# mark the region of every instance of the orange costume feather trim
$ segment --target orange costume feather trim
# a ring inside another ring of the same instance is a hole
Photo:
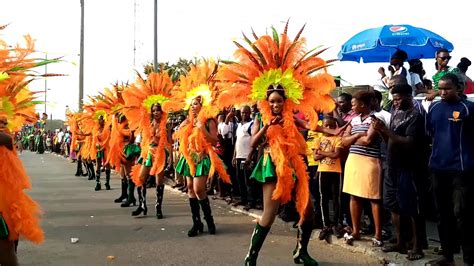
[[[272,199],[285,203],[291,200],[293,189],[296,183],[296,206],[301,218],[300,224],[303,220],[306,207],[309,200],[309,178],[303,158],[306,150],[306,142],[296,127],[293,116],[294,112],[302,112],[308,120],[311,128],[316,128],[318,120],[318,111],[331,111],[334,107],[334,102],[328,93],[335,88],[334,78],[327,73],[328,62],[318,57],[321,52],[312,50],[307,52],[304,39],[300,38],[303,28],[299,32],[293,41],[287,35],[287,24],[283,33],[279,35],[273,27],[273,36],[266,35],[259,37],[253,34],[256,40],[252,41],[244,35],[244,39],[249,48],[243,46],[234,41],[238,48],[234,54],[238,62],[229,62],[218,72],[218,77],[221,93],[217,102],[220,108],[237,105],[257,103],[261,111],[263,123],[267,124],[276,116],[272,114],[266,95],[269,88],[275,89],[279,86],[283,87],[286,98],[282,112],[283,124],[269,127],[267,134],[267,141],[270,148],[270,154],[275,167],[277,182]],[[296,175],[297,182],[293,181]]]
[[[10,152],[6,147],[0,146],[0,158],[2,158],[0,165],[0,212],[4,218],[8,226],[10,233],[9,240],[18,240],[21,236],[37,244],[43,242],[44,238],[44,233],[40,226],[39,217],[41,213],[39,206],[29,195],[24,192],[24,189],[30,189],[31,185],[28,177],[22,163],[16,154],[16,150]]]
[[[188,109],[193,99],[201,97],[202,103],[202,107],[197,117],[195,119],[193,112],[189,112],[189,116],[186,122],[180,126],[179,130],[175,132],[173,138],[178,139],[180,144],[179,150],[185,159],[190,169],[191,174],[194,176],[196,171],[196,167],[191,156],[192,152],[200,156],[208,155],[211,162],[209,177],[212,177],[216,171],[224,182],[230,183],[230,178],[222,162],[214,150],[213,146],[208,142],[203,132],[189,121],[197,121],[202,125],[206,125],[207,121],[216,117],[219,111],[214,102],[218,95],[218,91],[216,87],[214,78],[219,65],[211,61],[205,61],[197,66],[192,66],[187,76],[181,76],[178,87],[173,90],[173,96],[172,101],[168,102],[164,105],[165,110],[172,111],[179,111],[183,109]]]

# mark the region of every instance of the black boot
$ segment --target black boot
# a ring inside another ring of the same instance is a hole
[[[293,259],[296,264],[302,264],[310,266],[317,266],[318,262],[309,256],[307,249],[313,227],[312,221],[306,221],[298,226],[297,243],[295,250],[293,252]]]
[[[201,221],[200,212],[199,202],[197,198],[189,198],[189,201],[191,209],[193,221],[193,225],[192,227],[188,232],[188,237],[193,237],[198,235],[198,234],[203,232],[203,225]]]
[[[156,188],[156,204],[155,202],[156,217],[157,219],[161,219],[163,218],[162,207],[162,203],[164,192],[164,185],[157,185]]]
[[[78,160],[77,163],[77,169],[75,175],[76,176],[81,176],[83,173],[82,168],[82,164],[81,160]]]
[[[105,186],[106,190],[110,190],[111,189],[110,185],[110,181],[111,169],[106,168],[105,172],[106,176],[106,181]]]
[[[89,173],[89,177],[88,180],[95,180],[96,178],[94,167],[93,163],[88,163],[87,165]]]
[[[122,201],[127,199],[129,197],[127,196],[128,180],[126,179],[122,179],[121,182],[121,196],[113,201],[116,203],[121,203]]]
[[[139,200],[139,204],[137,209],[133,211],[131,215],[133,216],[137,216],[143,213],[145,215],[147,215],[146,195],[146,187],[144,186],[142,186],[137,188]]]
[[[100,175],[100,168],[96,173],[96,185],[94,190],[97,191],[101,190]]]
[[[134,196],[135,186],[135,185],[132,180],[128,180],[128,196],[126,201],[121,204],[121,207],[130,207],[131,205],[135,206],[136,204],[136,200]]]
[[[199,200],[199,203],[203,212],[204,218],[206,220],[208,228],[209,234],[216,234],[216,229],[213,218],[210,203],[208,197],[203,200]]]
[[[251,239],[251,243],[248,254],[247,255],[245,259],[245,263],[244,265],[248,266],[252,266],[256,265],[257,257],[258,259],[258,254],[260,250],[271,227],[263,227],[261,226],[257,223],[253,232]]]
[[[83,170],[82,172],[82,176],[88,176],[89,174],[87,170],[87,165],[86,162],[81,159],[80,162],[81,160],[81,169],[86,169],[85,171]]]

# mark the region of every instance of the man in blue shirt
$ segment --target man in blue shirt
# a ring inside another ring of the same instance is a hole
[[[471,227],[474,223],[473,217],[474,211],[474,192],[473,188],[474,170],[474,104],[460,98],[458,93],[461,87],[459,78],[454,74],[448,73],[440,79],[438,88],[442,100],[431,105],[427,117],[427,127],[433,139],[433,144],[430,162],[430,168],[432,172],[432,185],[435,203],[438,213],[438,230],[444,257],[429,263],[429,265],[454,265],[453,256],[456,239],[456,232],[461,243],[463,251],[463,257],[465,265],[474,265],[474,251],[473,247],[474,231]]]

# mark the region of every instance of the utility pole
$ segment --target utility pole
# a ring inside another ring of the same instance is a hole
[[[80,0],[81,8],[81,22],[80,43],[80,53],[79,74],[79,112],[81,112],[83,107],[83,102],[84,94],[83,96],[84,90],[84,0]]]
[[[158,62],[157,45],[157,11],[158,5],[157,0],[154,0],[154,58],[153,67],[155,72],[158,72]]]
[[[45,64],[45,72],[44,83],[45,81],[44,86],[45,86],[44,107],[44,113],[47,114],[47,89],[48,91],[47,84],[47,65],[49,64]],[[46,62],[48,58],[47,55],[47,54],[45,51],[45,58]]]

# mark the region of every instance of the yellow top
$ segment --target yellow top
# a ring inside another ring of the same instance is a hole
[[[342,138],[339,136],[326,136],[324,135],[316,141],[314,145],[314,149],[318,149],[327,152],[332,152],[338,148],[342,148]],[[333,159],[328,157],[326,157],[322,159],[321,158],[318,169],[318,172],[333,172],[340,173],[342,172],[340,158]]]

